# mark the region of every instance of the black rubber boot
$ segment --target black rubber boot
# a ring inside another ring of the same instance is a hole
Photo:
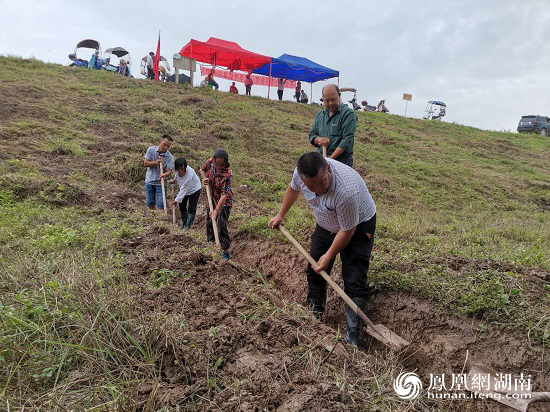
[[[358,347],[360,336],[361,331],[363,326],[363,321],[350,307],[346,305],[345,309],[346,323],[346,330],[345,341],[349,343],[354,347]],[[354,297],[352,299],[354,303],[358,306],[358,308],[364,311],[366,304],[367,298]]]
[[[313,286],[309,285],[308,290],[307,302],[308,306],[312,311],[315,317],[320,320],[325,308],[326,298],[326,285],[322,286],[317,285]]]
[[[193,214],[188,214],[186,224],[186,228],[189,229],[192,227],[194,221],[195,215]]]
[[[181,227],[183,230],[187,229],[187,227],[188,213],[183,213],[181,217],[182,222]]]

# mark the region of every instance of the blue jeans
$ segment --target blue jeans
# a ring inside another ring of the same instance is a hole
[[[163,209],[164,207],[162,195],[162,190],[161,185],[155,185],[145,182],[146,205],[149,207],[154,207],[156,202],[158,209]],[[166,189],[166,183],[165,185],[165,191]]]

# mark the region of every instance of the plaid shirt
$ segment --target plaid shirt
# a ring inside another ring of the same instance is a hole
[[[214,208],[215,208],[220,199],[223,195],[227,195],[226,201],[224,206],[231,207],[233,194],[232,189],[232,173],[230,168],[224,168],[218,171],[217,172],[212,158],[211,158],[202,165],[201,170],[207,174],[209,179],[209,185],[212,193]]]

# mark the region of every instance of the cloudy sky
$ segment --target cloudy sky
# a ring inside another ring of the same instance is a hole
[[[321,64],[340,71],[340,86],[358,88],[358,99],[374,104],[383,98],[392,113],[404,114],[405,105],[401,94],[410,92],[414,97],[408,108],[407,116],[422,117],[428,100],[443,100],[448,106],[446,120],[487,129],[515,131],[519,118],[525,114],[550,114],[550,0],[427,1],[407,0],[331,1],[318,0],[266,2],[233,0],[217,1],[126,1],[0,0],[0,54],[32,57],[65,65],[78,40],[89,38],[100,40],[103,49],[120,45],[133,53],[133,74],[139,78],[139,59],[156,48],[157,34],[161,30],[161,53],[167,57],[178,51],[192,38],[205,41],[211,36],[238,42],[244,48],[275,57],[285,53],[307,57]],[[323,81],[313,85],[313,98],[318,100]],[[265,96],[268,89],[257,86],[252,93]]]

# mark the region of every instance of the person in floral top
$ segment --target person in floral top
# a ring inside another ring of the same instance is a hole
[[[200,172],[204,185],[209,185],[212,195],[214,211],[210,211],[209,207],[206,208],[206,232],[208,241],[213,242],[215,238],[212,223],[212,218],[216,219],[218,230],[218,234],[222,250],[222,258],[225,260],[229,259],[230,239],[228,229],[228,222],[233,200],[232,181],[233,176],[228,159],[228,153],[224,150],[219,149],[215,152],[212,158],[208,159],[201,167]]]

